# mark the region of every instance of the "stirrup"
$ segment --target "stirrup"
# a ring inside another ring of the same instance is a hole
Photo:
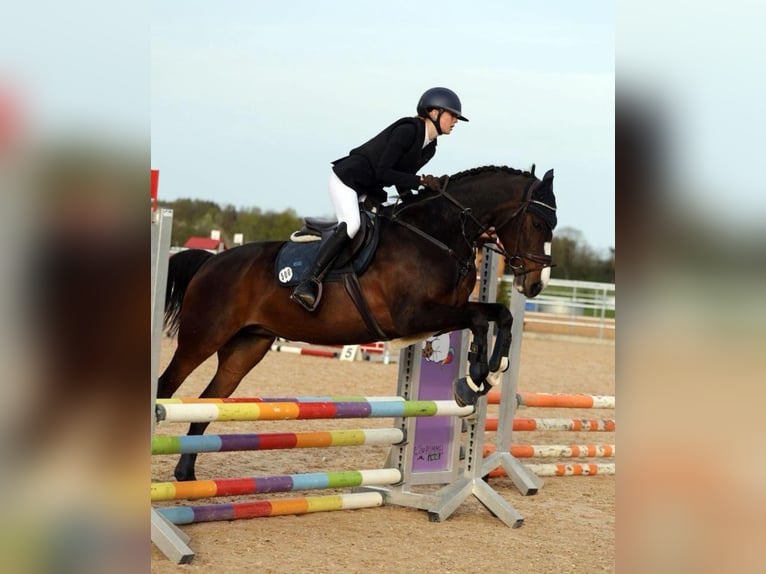
[[[306,310],[310,312],[314,311],[320,302],[323,290],[322,283],[318,281],[314,278],[310,278],[298,284],[289,297],[296,302]],[[309,285],[315,286],[316,288],[314,293],[298,293],[298,290],[302,288],[310,288]]]

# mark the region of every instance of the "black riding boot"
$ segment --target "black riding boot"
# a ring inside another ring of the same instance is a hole
[[[294,289],[291,298],[307,310],[311,312],[315,310],[321,298],[322,292],[322,281],[342,248],[349,238],[346,232],[347,227],[345,222],[341,222],[320,247],[314,266],[308,277],[302,280]]]

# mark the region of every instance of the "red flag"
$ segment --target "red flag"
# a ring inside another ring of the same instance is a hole
[[[151,169],[151,199],[152,211],[156,211],[157,209],[158,186],[159,174],[159,170]]]

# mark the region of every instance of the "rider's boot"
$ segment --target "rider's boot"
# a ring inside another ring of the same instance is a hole
[[[346,231],[347,227],[345,222],[341,222],[330,236],[326,238],[320,248],[314,266],[308,276],[299,283],[290,297],[308,311],[313,312],[316,308],[321,298],[322,292],[322,280],[329,270],[340,251],[349,239]]]

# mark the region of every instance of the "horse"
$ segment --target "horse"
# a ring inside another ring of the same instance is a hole
[[[286,242],[276,241],[247,243],[215,255],[201,250],[182,251],[170,258],[164,326],[170,334],[177,334],[177,349],[158,382],[158,398],[170,398],[192,371],[216,352],[218,356],[217,372],[200,397],[225,398],[233,393],[245,375],[262,360],[277,337],[314,344],[341,345],[404,339],[413,342],[440,333],[469,328],[473,336],[468,356],[468,374],[453,383],[453,393],[459,405],[472,404],[491,387],[491,377],[507,369],[513,317],[503,304],[468,301],[476,281],[476,251],[482,242],[492,244],[503,254],[514,275],[513,288],[531,298],[541,293],[550,274],[552,233],[557,221],[552,169],[540,180],[533,173],[502,166],[484,166],[453,174],[442,191],[421,191],[417,197],[380,207],[375,223],[379,228],[379,242],[368,268],[357,279],[362,301],[349,306],[353,298],[340,282],[325,282],[323,299],[315,312],[309,312],[290,299],[291,289],[280,284],[275,273],[276,258]],[[174,473],[177,480],[195,480],[195,454],[182,454]],[[497,332],[494,348],[488,359],[488,323],[494,322]],[[189,435],[202,435],[209,423],[191,423]]]

